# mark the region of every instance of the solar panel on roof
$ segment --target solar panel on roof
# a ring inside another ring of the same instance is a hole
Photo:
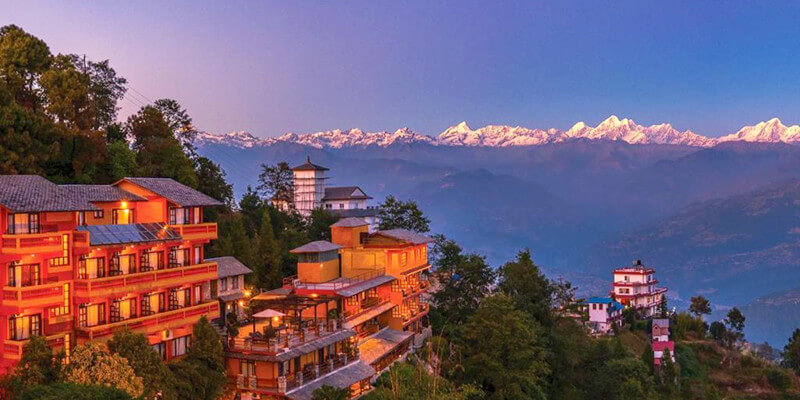
[[[166,228],[164,224],[158,223],[149,223],[145,224],[109,225],[97,225],[80,227],[79,230],[88,231],[90,236],[90,241],[91,245],[105,245],[135,243],[175,240],[182,240],[181,236],[176,231]]]

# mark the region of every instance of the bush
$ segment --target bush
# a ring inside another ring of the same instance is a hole
[[[766,371],[766,377],[770,384],[774,388],[779,391],[785,391],[791,387],[792,378],[788,371],[778,368],[772,368]]]
[[[680,371],[680,376],[683,378],[701,378],[705,376],[705,369],[701,364],[694,352],[691,348],[682,344],[676,344],[675,349],[676,362],[681,366]]]
[[[52,383],[54,384],[37,386],[23,392],[15,399],[20,400],[134,400],[127,392],[120,389],[103,386],[68,383]]]

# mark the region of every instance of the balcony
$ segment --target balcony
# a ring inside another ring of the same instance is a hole
[[[240,390],[251,391],[257,391],[276,394],[279,393],[285,393],[309,383],[332,372],[336,372],[359,361],[358,357],[348,357],[343,353],[332,356],[318,364],[314,363],[306,364],[302,371],[272,378],[261,378],[254,376],[236,375],[229,378],[231,385]]]
[[[32,254],[62,252],[62,234],[72,234],[72,231],[58,231],[54,232],[29,234],[2,234],[2,253],[22,255]]]
[[[4,359],[13,360],[20,360],[22,356],[24,347],[29,343],[30,339],[24,340],[4,340],[3,357]],[[45,337],[47,341],[53,349],[59,349],[63,347],[67,333],[66,332]]]
[[[169,329],[195,324],[202,316],[219,312],[219,304],[216,300],[203,303],[175,310],[133,318],[118,322],[88,327],[79,327],[75,329],[79,338],[90,340],[101,339],[108,339],[116,331],[124,327],[147,334]]]
[[[3,293],[2,304],[5,307],[28,308],[41,307],[51,305],[60,304],[64,302],[63,291],[64,282],[53,282],[51,283],[22,287],[13,287],[7,286],[2,288]]]
[[[101,298],[129,292],[151,291],[156,288],[161,288],[195,282],[213,280],[217,280],[217,263],[205,263],[188,266],[135,273],[122,275],[98,278],[75,280],[75,297],[88,299]]]
[[[192,241],[197,240],[212,240],[217,239],[217,223],[199,223],[201,224],[171,225],[170,228],[176,231],[183,239]]]

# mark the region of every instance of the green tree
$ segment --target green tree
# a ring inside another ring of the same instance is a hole
[[[350,392],[349,388],[340,388],[328,385],[324,385],[316,390],[312,393],[312,400],[348,400],[350,397]]]
[[[727,329],[724,323],[719,321],[715,321],[710,324],[709,332],[714,340],[718,342],[725,342],[727,335]]]
[[[153,106],[160,111],[174,136],[180,143],[188,154],[192,157],[196,157],[196,150],[193,143],[196,138],[197,130],[193,125],[192,120],[187,111],[176,100],[170,99],[159,99],[154,102]]]
[[[178,362],[170,365],[177,383],[176,390],[179,398],[186,398],[212,400],[217,399],[222,393],[227,382],[225,370],[223,346],[218,334],[204,316],[194,326],[192,340],[185,358]]]
[[[245,193],[242,197],[239,203],[239,209],[244,219],[244,227],[248,236],[254,236],[260,228],[263,217],[263,213],[267,211],[267,205],[255,191],[249,186],[248,186]]]
[[[16,399],[19,400],[135,400],[130,394],[123,390],[116,388],[98,385],[90,385],[70,383],[57,382],[44,385],[36,386],[21,393]]]
[[[724,320],[725,324],[728,328],[728,345],[731,346],[744,339],[744,334],[743,332],[745,324],[745,317],[737,307],[733,307],[727,314]]]
[[[24,390],[34,386],[41,385],[60,380],[62,372],[60,355],[54,356],[53,350],[47,342],[45,338],[41,336],[33,336],[25,346],[24,345],[22,356],[14,370],[14,376],[11,384],[14,391]]]
[[[22,106],[37,112],[41,101],[37,86],[37,81],[40,75],[48,69],[52,60],[52,56],[46,43],[40,39],[27,33],[16,25],[7,25],[0,28],[0,74],[15,101]]]
[[[377,379],[373,390],[364,396],[364,400],[478,400],[484,398],[483,393],[473,385],[461,385],[457,387],[447,380],[435,374],[430,374],[422,363],[414,362],[413,357],[411,362],[400,362],[393,365]]]
[[[123,139],[107,144],[107,154],[104,169],[109,181],[114,182],[124,177],[135,176],[138,169],[137,156],[135,152],[131,150],[127,143]]]
[[[126,131],[133,140],[133,149],[137,154],[137,159],[142,175],[146,176],[163,177],[171,178],[186,185],[194,188],[198,186],[198,180],[193,161],[186,155],[180,142],[175,138],[170,126],[161,111],[152,106],[145,106],[136,113],[128,118],[126,125]]]
[[[261,164],[261,172],[258,178],[259,184],[257,188],[262,196],[266,199],[273,202],[273,204],[286,204],[289,209],[294,209],[294,190],[293,171],[287,162],[280,162],[274,165]]]
[[[526,250],[518,252],[516,260],[507,263],[500,268],[498,288],[513,300],[517,309],[527,312],[537,322],[545,326],[552,325],[552,314],[554,289],[550,282],[532,260],[530,250]]]
[[[668,396],[672,396],[676,394],[678,388],[676,386],[678,382],[678,373],[676,365],[672,360],[672,356],[669,349],[665,348],[662,354],[660,371],[661,377],[661,392]]]
[[[311,212],[307,230],[308,231],[308,241],[325,240],[331,241],[331,231],[330,226],[335,223],[340,219],[338,216],[327,210],[323,209],[316,209]]]
[[[433,310],[438,320],[435,327],[439,332],[446,325],[452,327],[457,327],[464,323],[475,311],[483,298],[488,294],[495,279],[495,274],[483,257],[475,254],[463,254],[461,248],[454,242],[439,235],[435,241],[433,251],[435,268],[433,275],[439,286],[439,290],[433,293],[434,306]]]
[[[542,344],[542,329],[527,313],[515,309],[513,300],[505,294],[496,294],[483,299],[475,313],[466,324],[460,342],[460,348],[464,358],[464,377],[466,382],[473,382],[485,391],[488,399],[546,399],[545,380],[550,371],[546,361],[546,351]]]
[[[614,400],[650,399],[657,397],[655,395],[653,379],[649,372],[647,367],[639,360],[634,358],[618,358],[606,362],[593,377],[591,398]]]
[[[197,190],[209,196],[222,202],[229,208],[233,206],[233,187],[225,180],[226,174],[219,165],[207,158],[199,155],[195,160],[198,182]],[[206,217],[210,220],[215,220],[217,211],[212,208],[205,209]]]
[[[787,344],[785,346],[783,352],[783,362],[785,366],[793,369],[796,373],[800,374],[800,329],[796,329],[793,333]]]
[[[89,385],[101,385],[120,389],[135,397],[142,395],[144,388],[142,379],[136,375],[128,360],[116,354],[109,354],[103,350],[102,345],[94,342],[90,342],[74,348],[71,355],[71,359],[64,376],[66,382]]]
[[[707,315],[711,313],[711,308],[709,300],[702,296],[703,295],[699,295],[691,298],[691,303],[688,311],[697,317],[702,317],[702,315]]]
[[[379,229],[384,230],[399,228],[406,229],[420,233],[425,233],[429,231],[430,220],[426,218],[415,202],[411,201],[401,201],[390,195],[386,197],[383,203],[379,206],[380,210],[379,215],[380,220]]]
[[[128,360],[136,375],[142,379],[144,387],[144,398],[153,398],[158,392],[162,393],[164,400],[177,399],[173,389],[174,385],[170,371],[157,353],[153,351],[144,335],[125,329],[115,333],[113,337],[107,344],[110,352]]]
[[[117,75],[115,70],[110,65],[109,59],[100,62],[88,61],[76,55],[72,55],[72,61],[84,74],[88,75],[89,87],[89,97],[94,113],[94,124],[92,128],[97,130],[106,127],[114,125],[116,120],[119,108],[117,104],[124,96],[127,91],[127,80]]]
[[[654,367],[654,352],[651,344],[648,342],[640,357],[643,363],[652,371]]]
[[[260,288],[269,289],[278,286],[282,277],[281,270],[281,257],[279,244],[275,238],[271,219],[269,211],[263,213],[261,228],[256,239],[256,249],[258,263],[255,265],[255,269],[253,274],[256,284]]]

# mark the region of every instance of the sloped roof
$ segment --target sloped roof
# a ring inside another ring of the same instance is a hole
[[[170,178],[131,177],[126,177],[121,180],[127,181],[151,191],[181,206],[221,206],[223,203],[215,199],[196,190],[182,184]]]
[[[372,199],[372,197],[368,196],[364,191],[357,186],[343,186],[341,187],[326,187],[323,199],[323,201],[340,200],[361,200]]]
[[[325,240],[320,240],[318,241],[311,242],[304,245],[291,250],[290,249],[290,253],[294,254],[305,253],[319,253],[338,250],[343,247]]]
[[[206,261],[211,262],[216,262],[218,265],[218,277],[223,278],[232,276],[245,275],[252,273],[252,270],[246,266],[234,257],[230,256],[222,256],[224,257],[207,258]]]
[[[369,364],[372,364],[379,360],[406,341],[410,341],[414,334],[413,332],[396,330],[385,328],[368,338],[359,346],[360,355],[362,360]]]
[[[111,185],[88,185],[68,184],[59,186],[73,195],[84,199],[90,202],[105,202],[128,201],[146,201],[146,199]]]
[[[331,334],[310,340],[298,346],[292,347],[285,351],[274,355],[248,354],[234,351],[230,351],[226,353],[228,357],[235,358],[240,358],[272,362],[283,362],[314,351],[332,344],[349,338],[355,335],[355,332],[349,329],[342,329]]]
[[[8,208],[13,212],[75,211],[100,210],[84,199],[38,175],[0,175],[0,204]]]
[[[345,228],[365,226],[369,225],[365,220],[361,218],[351,217],[341,219],[330,226],[333,227],[345,227]]]
[[[313,397],[313,392],[325,385],[345,389],[356,383],[369,378],[376,374],[374,369],[370,366],[362,361],[357,361],[353,363],[309,383],[287,392],[285,396],[292,400],[311,400]]]
[[[349,297],[392,281],[396,280],[395,276],[387,275],[383,275],[349,285],[341,289],[334,290],[336,294],[345,297]]]
[[[328,168],[311,163],[310,158],[310,156],[307,156],[307,159],[306,163],[297,166],[291,169],[294,171],[311,171],[316,170],[321,171],[325,171],[329,170]]]
[[[325,209],[328,211],[343,218],[352,217],[364,218],[365,217],[376,217],[380,213],[380,209],[376,208],[367,208],[365,209]]]
[[[415,232],[407,229],[399,228],[394,229],[377,231],[372,235],[381,235],[396,239],[405,242],[415,244],[421,244],[431,242],[434,240],[429,237]]]

